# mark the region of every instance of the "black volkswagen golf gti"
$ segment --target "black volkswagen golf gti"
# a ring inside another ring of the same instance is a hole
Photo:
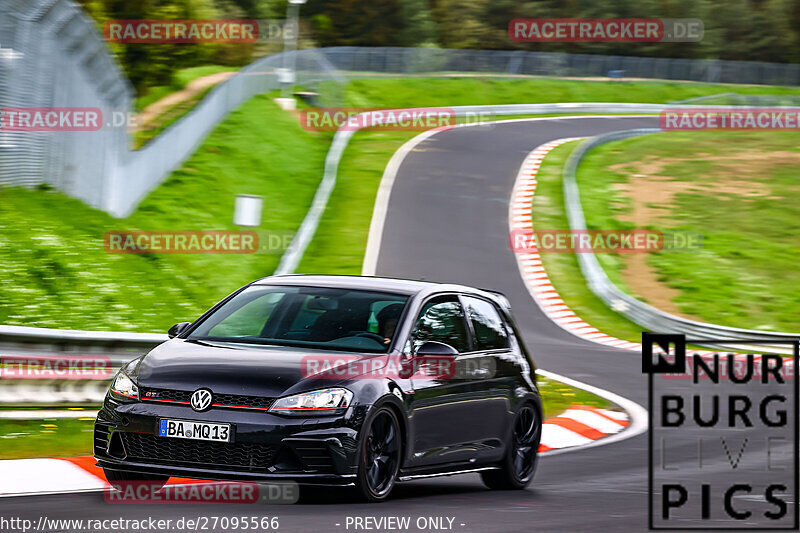
[[[114,378],[95,425],[94,454],[111,482],[146,480],[165,483],[169,476],[209,479],[292,480],[302,484],[354,485],[367,501],[385,500],[396,481],[478,471],[489,488],[525,488],[534,475],[541,432],[542,409],[535,379],[535,368],[502,295],[465,286],[382,278],[339,276],[275,276],[256,281],[231,294],[192,323],[179,323],[168,332],[171,339],[124,366]]]

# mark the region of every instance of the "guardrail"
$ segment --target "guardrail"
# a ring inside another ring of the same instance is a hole
[[[102,403],[109,384],[110,379],[76,379],[66,380],[54,379],[42,380],[20,379],[8,379],[2,378],[0,382],[0,406],[18,408],[42,408],[55,407],[59,408],[74,407],[99,407]]]
[[[136,357],[145,353],[168,339],[167,334],[69,330],[2,325],[0,329],[0,356],[19,354],[59,355],[64,357],[79,356],[96,356],[101,355],[108,358],[114,366],[118,367]]]
[[[168,339],[167,334],[84,331],[14,326],[0,326],[0,360],[22,355],[26,357],[53,356],[67,360],[85,356],[102,357],[110,359],[112,374],[123,364],[155,347]],[[4,369],[0,364],[0,407],[78,407],[99,405],[102,401],[111,377],[96,375],[66,379],[54,377],[40,379],[27,377],[7,377],[3,375]]]
[[[688,338],[701,340],[720,339],[756,341],[736,346],[728,345],[724,346],[706,342],[700,344],[723,350],[740,349],[745,351],[754,347],[776,353],[792,353],[785,345],[770,344],[779,340],[798,340],[800,333],[777,333],[729,327],[695,321],[670,314],[649,305],[622,291],[610,280],[594,253],[578,253],[577,255],[580,268],[592,292],[596,295],[610,308],[616,310],[630,320],[648,330],[663,333],[685,334]],[[583,142],[569,157],[563,169],[563,188],[567,216],[571,230],[586,230],[587,226],[582,208],[576,176],[578,167],[586,155],[594,148],[608,142],[663,131],[657,128],[626,130],[600,135]]]

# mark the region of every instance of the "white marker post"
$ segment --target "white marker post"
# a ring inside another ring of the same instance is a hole
[[[235,203],[233,223],[238,226],[257,227],[261,225],[261,219],[263,203],[263,197],[256,195],[237,195],[235,199]]]

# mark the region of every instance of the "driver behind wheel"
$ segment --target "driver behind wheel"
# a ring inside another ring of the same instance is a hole
[[[378,323],[378,334],[384,337],[384,344],[389,344],[397,326],[404,305],[397,303],[388,305],[381,310],[376,316]]]

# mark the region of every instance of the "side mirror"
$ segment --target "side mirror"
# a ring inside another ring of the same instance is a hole
[[[170,339],[174,338],[179,335],[188,328],[191,324],[191,322],[181,322],[172,326],[168,331],[168,336]]]
[[[455,348],[448,344],[436,341],[426,341],[420,345],[415,354],[417,356],[454,356],[458,355],[458,351]]]

